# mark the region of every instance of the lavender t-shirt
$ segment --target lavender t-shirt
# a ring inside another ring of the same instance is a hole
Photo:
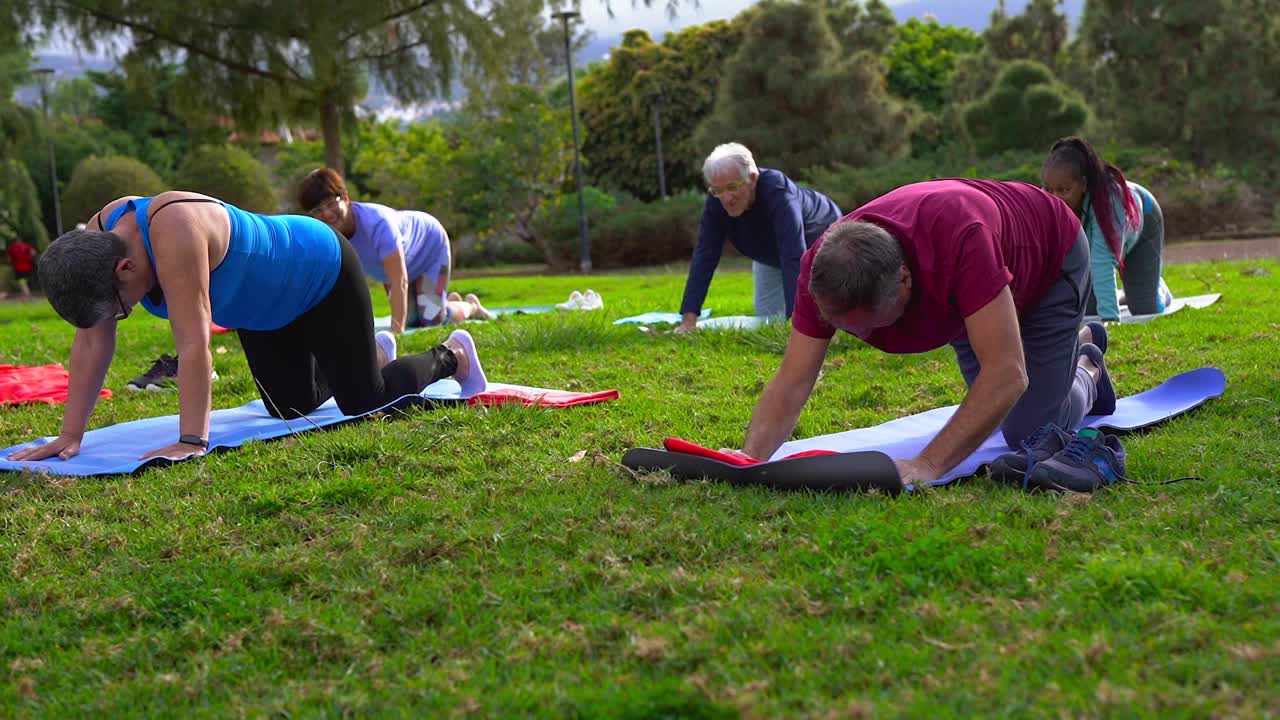
[[[383,260],[400,248],[404,251],[408,279],[411,283],[419,277],[427,277],[432,284],[441,271],[449,266],[448,236],[439,220],[427,213],[418,211],[396,210],[376,203],[354,202],[350,204],[355,217],[355,234],[350,240],[360,259],[366,275],[380,282],[388,282]]]

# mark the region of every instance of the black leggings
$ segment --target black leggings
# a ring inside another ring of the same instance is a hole
[[[378,370],[370,293],[359,258],[349,242],[340,236],[341,268],[332,290],[316,306],[280,329],[268,331],[238,330],[251,372],[270,415],[290,420],[310,413],[332,396],[342,412],[351,416],[369,412],[407,395],[413,395],[439,379],[455,374],[458,359],[442,344],[425,353],[402,357]]]

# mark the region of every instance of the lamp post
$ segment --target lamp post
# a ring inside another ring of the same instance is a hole
[[[663,97],[662,91],[657,91],[650,96],[651,106],[651,111],[654,129],[660,197],[665,200],[668,195],[665,174],[665,167],[662,143],[660,113],[659,106]]]
[[[570,20],[580,17],[580,13],[572,10],[553,12],[552,17],[561,20],[564,28],[565,53],[568,76],[570,107],[574,146],[574,162],[575,180],[578,198],[578,219],[581,257],[580,262],[581,271],[586,273],[591,271],[590,246],[588,235],[580,157],[580,145],[575,96],[573,63],[569,25]]]
[[[51,68],[34,68],[31,73],[39,78],[42,112],[44,117],[49,156],[49,173],[55,222],[56,236],[61,236],[63,233],[59,191],[57,179],[55,150],[48,112],[48,83],[57,72]]]

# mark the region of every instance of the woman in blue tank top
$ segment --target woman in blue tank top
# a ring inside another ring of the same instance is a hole
[[[391,332],[398,335],[407,327],[432,326],[493,317],[473,294],[462,297],[447,290],[452,268],[452,259],[447,232],[438,220],[425,212],[393,209],[380,204],[351,201],[344,180],[338,172],[330,168],[321,168],[307,175],[299,186],[298,199],[303,211],[323,221],[350,241],[361,260],[366,274],[385,286],[391,308]]]
[[[40,282],[52,307],[77,329],[71,350],[69,395],[58,439],[11,455],[12,460],[66,459],[76,455],[114,353],[117,327],[139,302],[151,314],[169,320],[178,356],[179,432],[174,443],[143,456],[177,459],[203,453],[208,448],[212,360],[209,348],[211,322],[238,331],[245,355],[269,414],[290,419],[309,414],[332,396],[344,414],[362,414],[419,391],[442,377],[455,376],[469,395],[484,390],[485,382],[470,335],[461,330],[427,353],[395,358],[395,338],[387,332],[374,336],[370,298],[358,257],[348,242],[318,220],[301,216],[266,216],[246,212],[214,198],[187,192],[168,192],[149,198],[130,196],[111,202],[91,218],[84,229],[67,232],[48,246],[39,268]]]

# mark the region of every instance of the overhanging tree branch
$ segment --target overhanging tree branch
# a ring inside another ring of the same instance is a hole
[[[440,0],[424,0],[394,13],[391,13],[364,27],[349,33],[338,40],[340,45],[344,45],[352,39],[368,31],[392,21],[405,17],[438,2]]]
[[[104,22],[155,38],[232,70],[248,75],[269,79],[288,84],[294,84],[295,80],[287,76],[223,57],[213,51],[141,23],[112,15],[90,7],[86,7],[64,1],[54,3],[55,7],[60,6],[64,9],[80,13]]]

